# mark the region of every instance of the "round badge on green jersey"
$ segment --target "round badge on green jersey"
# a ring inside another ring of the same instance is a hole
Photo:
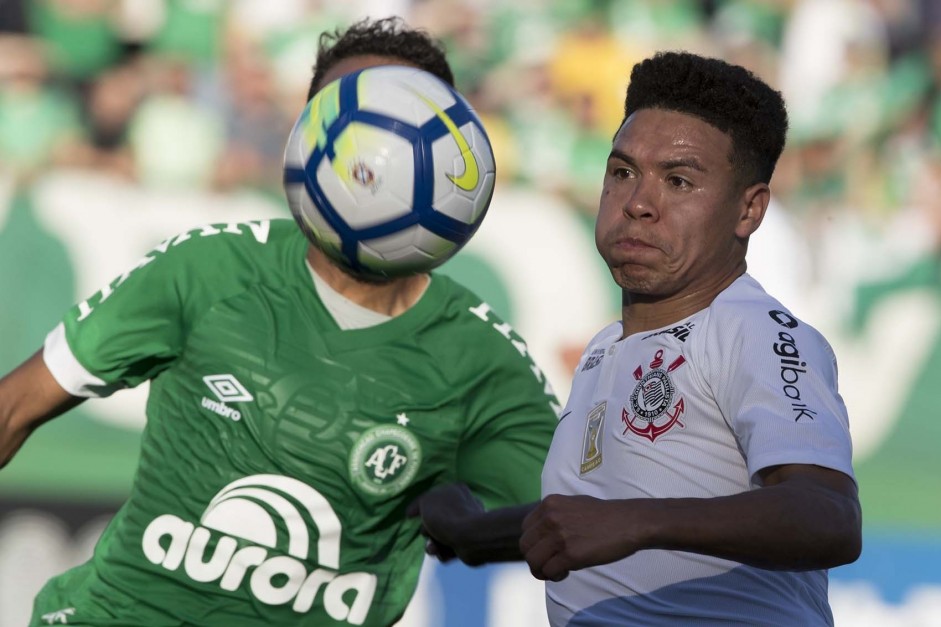
[[[398,494],[412,481],[418,471],[421,461],[421,450],[419,441],[409,430],[396,425],[380,425],[369,429],[362,434],[354,445],[349,458],[349,473],[354,485],[367,494],[386,497]]]

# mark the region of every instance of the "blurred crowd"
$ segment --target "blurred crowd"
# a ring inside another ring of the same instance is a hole
[[[0,170],[24,182],[57,167],[87,169],[151,186],[222,191],[247,187],[279,195],[281,150],[292,123],[303,106],[319,33],[367,15],[397,14],[444,40],[455,66],[458,86],[480,111],[496,148],[500,178],[561,196],[573,209],[590,217],[596,205],[603,163],[621,115],[623,92],[632,64],[655,50],[681,48],[741,63],[784,92],[791,113],[790,143],[773,182],[778,202],[810,240],[835,222],[866,232],[889,230],[899,215],[915,214],[917,246],[936,249],[941,241],[941,196],[937,192],[941,163],[941,3],[928,0],[517,0],[511,3],[493,0],[3,0],[0,10]]]

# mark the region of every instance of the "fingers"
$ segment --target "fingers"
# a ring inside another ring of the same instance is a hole
[[[570,571],[564,564],[564,560],[557,557],[544,564],[539,571],[538,577],[531,567],[531,572],[539,579],[546,581],[558,582],[566,578]]]
[[[457,558],[457,554],[451,547],[441,544],[430,538],[426,541],[425,550],[426,554],[437,559],[442,562],[447,562]]]
[[[524,558],[529,566],[530,571],[535,578],[547,581],[560,581],[569,575],[572,565],[572,559],[564,552],[564,547],[549,539],[545,539],[531,547],[529,551],[524,552]]]
[[[538,579],[548,581],[560,581],[568,576],[569,572],[578,566],[572,552],[575,548],[571,543],[571,534],[565,522],[564,507],[568,502],[565,497],[550,495],[525,518],[522,524],[522,534],[520,538],[520,550],[529,566],[533,576]]]
[[[544,515],[544,510],[540,505],[524,519],[522,527],[523,531],[519,541],[520,550],[530,568],[532,575],[536,578],[542,580],[559,581],[568,574],[568,569],[564,567],[560,552],[564,549],[564,545],[551,522]]]

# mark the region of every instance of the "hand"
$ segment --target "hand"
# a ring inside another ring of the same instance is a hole
[[[595,565],[609,563],[628,556],[642,548],[630,523],[630,509],[625,510],[626,501],[609,501],[587,496],[549,495],[523,521],[520,549],[534,577],[541,580],[560,581],[572,571]]]
[[[467,485],[460,483],[436,487],[415,499],[409,506],[406,512],[408,517],[421,517],[421,533],[427,537],[426,553],[445,563],[460,555],[465,533],[465,524],[485,511],[483,505],[471,492]]]

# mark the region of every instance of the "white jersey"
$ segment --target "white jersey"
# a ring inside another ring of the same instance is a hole
[[[570,397],[556,431],[543,472],[543,494],[580,494],[609,499],[694,497],[705,498],[731,495],[758,488],[758,470],[780,464],[816,464],[853,476],[847,414],[837,390],[836,362],[831,347],[816,330],[794,317],[751,277],[744,274],[704,309],[672,326],[623,338],[620,322],[608,326],[591,341],[580,361]],[[825,570],[800,572],[769,571],[718,558],[678,551],[646,550],[614,563],[571,572],[565,580],[546,583],[548,612],[552,625],[832,625]]]

